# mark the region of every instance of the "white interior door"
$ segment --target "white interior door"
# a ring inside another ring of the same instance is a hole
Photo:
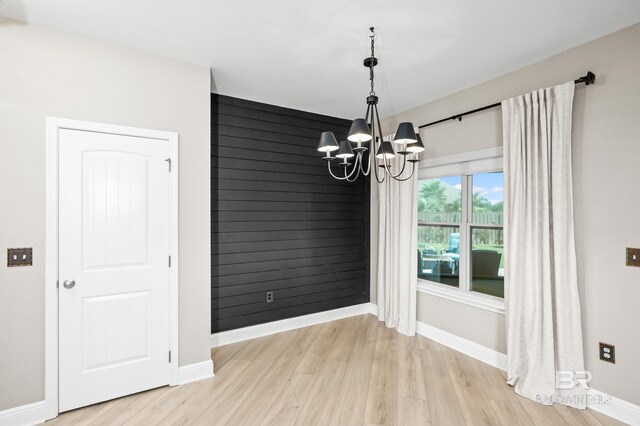
[[[169,354],[170,313],[169,266],[170,208],[169,141],[97,132],[60,129],[59,138],[59,365],[59,412],[169,384],[171,372]]]

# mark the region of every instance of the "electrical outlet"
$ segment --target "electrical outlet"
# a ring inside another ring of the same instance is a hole
[[[640,267],[640,248],[627,248],[626,251],[626,264],[627,266],[631,266]]]
[[[266,294],[266,303],[270,303],[273,302],[273,295],[274,297],[273,291],[267,291]]]
[[[599,356],[600,360],[614,364],[615,364],[615,346],[610,344],[599,342]]]

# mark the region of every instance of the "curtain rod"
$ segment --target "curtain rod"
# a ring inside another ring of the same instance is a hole
[[[447,121],[452,120],[456,120],[461,121],[463,116],[469,115],[475,113],[489,109],[501,106],[501,102],[496,103],[454,115],[450,117],[442,119],[422,125],[418,127],[420,129],[437,124]],[[575,84],[585,83],[587,86],[594,83],[595,79],[595,75],[589,70],[586,75],[574,80]]]

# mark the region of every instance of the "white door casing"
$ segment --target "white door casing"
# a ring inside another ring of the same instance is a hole
[[[58,353],[57,366],[52,365],[50,329],[47,325],[47,369],[58,367],[58,378],[46,371],[47,418],[55,417],[60,412],[156,387],[176,383],[177,377],[177,183],[175,164],[177,134],[55,119],[48,119],[49,135],[55,138],[57,155],[58,231],[57,251]],[[47,243],[47,321],[51,318],[49,271],[52,261]],[[60,393],[52,393],[55,378]],[[48,201],[47,236],[50,227]]]

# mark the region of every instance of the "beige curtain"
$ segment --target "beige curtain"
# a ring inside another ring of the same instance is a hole
[[[372,222],[372,242],[376,242],[372,249],[373,278],[375,275],[378,319],[385,322],[387,327],[394,328],[400,333],[411,336],[416,333],[417,267],[417,181],[418,169],[416,165],[413,177],[403,182],[395,181],[387,176],[382,184],[377,183],[373,169],[371,173],[372,192],[377,196],[377,207],[373,203]],[[402,159],[399,154],[394,159],[390,160],[392,173],[398,173],[402,166]],[[393,140],[393,134],[384,138],[386,140]],[[407,162],[407,168],[410,172],[412,165]],[[394,150],[399,151],[395,145]]]
[[[585,408],[585,390],[571,379],[585,377],[584,366],[580,307],[577,283],[573,215],[571,159],[571,131],[574,82],[561,85],[502,101],[504,149],[505,202],[505,293],[507,328],[508,383],[513,386],[518,394],[547,405],[556,403]]]

